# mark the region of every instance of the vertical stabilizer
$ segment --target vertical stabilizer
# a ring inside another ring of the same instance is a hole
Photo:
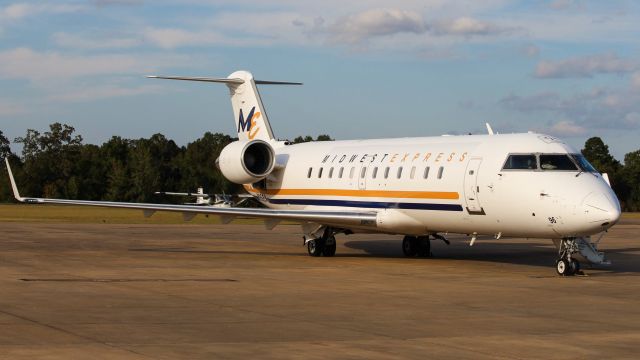
[[[251,140],[258,139],[266,141],[274,139],[274,135],[253,77],[252,74],[246,71],[237,71],[228,76],[229,79],[242,79],[243,83],[226,83],[230,91],[232,104],[239,140]]]
[[[302,83],[294,82],[273,81],[255,80],[252,74],[246,71],[237,71],[225,78],[192,77],[170,76],[161,76],[151,75],[146,77],[150,78],[191,81],[217,83],[223,83],[227,85],[230,91],[231,99],[239,140],[252,140],[259,139],[267,142],[275,138],[257,88],[255,84],[268,85],[302,85]]]

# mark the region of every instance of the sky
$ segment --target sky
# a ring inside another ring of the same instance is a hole
[[[144,78],[148,74],[190,76],[224,77],[236,70],[250,70],[258,80],[301,81],[304,86],[264,86],[259,89],[276,136],[282,140],[302,135],[328,134],[337,139],[427,136],[486,132],[485,121],[500,133],[535,131],[562,137],[579,150],[590,136],[600,136],[620,161],[625,153],[640,149],[640,2],[559,0],[537,1],[477,0],[313,1],[283,0],[156,0],[22,1],[0,0],[0,129],[12,140],[32,129],[44,132],[53,121],[73,125],[88,143],[100,144],[114,135],[130,138],[148,137],[159,132],[183,146],[210,131],[236,135],[227,87],[217,84],[166,81]]]

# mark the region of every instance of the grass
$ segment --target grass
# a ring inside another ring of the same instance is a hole
[[[84,223],[133,224],[221,224],[219,218],[215,216],[198,215],[188,223],[184,221],[181,213],[167,212],[157,212],[149,218],[144,217],[142,210],[105,208],[86,206],[56,205],[0,204],[0,222],[27,222],[50,223]],[[250,224],[261,224],[261,220],[249,219],[236,219],[233,223]]]

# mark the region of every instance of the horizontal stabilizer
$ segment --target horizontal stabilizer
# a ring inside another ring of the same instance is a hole
[[[240,84],[244,83],[244,80],[235,78],[217,78],[195,77],[188,77],[166,76],[160,76],[150,75],[145,77],[149,78],[162,79],[176,80],[195,81],[204,82],[227,83],[236,84]]]
[[[162,76],[150,75],[146,78],[164,79],[175,80],[193,81],[206,82],[223,83],[232,84],[240,84],[244,83],[244,79],[234,78],[218,78],[196,77],[190,77],[168,76]],[[269,81],[261,80],[254,80],[254,84],[269,85],[303,85],[302,83],[296,82]]]

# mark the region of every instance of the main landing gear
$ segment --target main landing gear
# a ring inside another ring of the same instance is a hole
[[[414,236],[404,236],[402,244],[402,249],[405,256],[410,257],[418,256],[421,257],[427,257],[431,256],[430,245],[430,239],[429,235],[416,237]]]
[[[556,270],[559,275],[564,276],[572,276],[580,272],[580,263],[575,259],[571,256],[579,252],[579,249],[575,239],[562,239],[559,244],[559,252],[558,250],[559,257],[556,261]]]
[[[335,255],[336,251],[336,241],[335,237],[331,228],[327,228],[321,237],[311,240],[307,240],[307,249],[310,256],[317,257],[323,256],[327,257],[331,257]]]

